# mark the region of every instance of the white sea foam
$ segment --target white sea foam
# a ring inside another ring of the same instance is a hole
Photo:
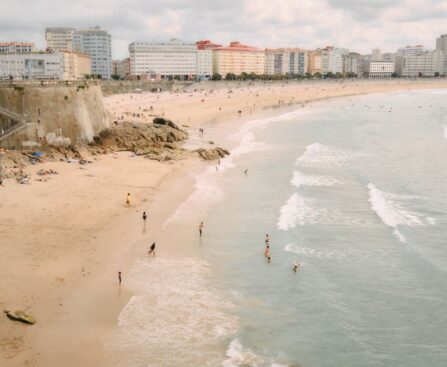
[[[369,192],[369,200],[371,207],[386,226],[393,228],[393,232],[401,242],[406,242],[406,238],[399,230],[400,226],[414,227],[435,224],[435,219],[416,212],[405,210],[403,206],[398,201],[399,199],[408,200],[409,196],[402,195],[402,196],[381,191],[375,187],[371,182],[367,185]]]
[[[266,366],[275,367],[288,367],[288,364],[279,364],[268,360],[268,358],[262,357],[256,354],[251,350],[243,346],[238,338],[232,340],[228,348],[226,353],[227,359],[224,360],[221,365],[223,367],[268,367]]]
[[[223,355],[220,345],[237,331],[237,319],[233,312],[234,305],[223,298],[206,282],[205,277],[208,271],[208,266],[205,262],[190,258],[174,260],[156,258],[137,261],[131,272],[125,279],[125,286],[135,294],[121,312],[117,328],[105,341],[108,366],[158,366],[165,365],[167,355],[172,366],[198,366],[217,365],[222,361]]]
[[[340,167],[344,166],[351,160],[362,155],[359,153],[345,150],[341,150],[318,143],[314,143],[306,147],[305,152],[297,159],[295,164],[298,166],[306,167],[325,168]]]
[[[444,125],[444,136],[446,140],[447,138],[447,125]]]
[[[301,256],[302,257],[309,257],[323,259],[329,259],[342,260],[347,256],[341,252],[334,250],[319,250],[303,246],[299,246],[295,243],[289,243],[284,246],[284,251],[293,253]]]
[[[334,178],[329,176],[315,175],[306,175],[298,171],[293,172],[293,177],[291,181],[292,184],[297,187],[303,186],[330,186],[341,183],[340,181]]]
[[[293,193],[284,205],[280,208],[280,214],[277,225],[277,228],[286,232],[288,229],[296,227],[296,225],[303,225],[309,223],[315,223],[318,214],[316,210],[312,208],[304,198],[297,193]]]

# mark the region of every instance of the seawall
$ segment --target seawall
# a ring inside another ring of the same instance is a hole
[[[78,84],[66,85],[62,84],[48,85],[39,85],[35,83],[15,83],[8,85],[0,85],[0,107],[21,116],[26,125],[16,133],[0,142],[0,146],[11,149],[42,149],[50,145],[58,146],[81,145],[92,141],[94,136],[109,125],[103,101],[101,86],[97,84]],[[0,129],[6,130],[18,122],[0,114]]]

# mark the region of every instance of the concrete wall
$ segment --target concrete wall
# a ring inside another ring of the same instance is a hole
[[[0,146],[8,148],[19,149],[30,147],[44,147],[50,145],[81,145],[92,141],[93,137],[109,125],[105,109],[100,85],[79,85],[67,86],[63,85],[53,86],[26,86],[0,86],[0,106],[14,112],[25,116],[30,123],[23,130],[0,143]],[[4,118],[0,120],[0,124],[6,127],[9,122]]]

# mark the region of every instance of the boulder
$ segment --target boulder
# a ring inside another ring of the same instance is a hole
[[[215,160],[223,158],[231,153],[222,148],[217,147],[215,148],[209,149],[205,149],[201,148],[194,151],[204,160]]]

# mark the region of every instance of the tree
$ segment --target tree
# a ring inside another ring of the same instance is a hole
[[[227,73],[225,77],[225,80],[231,80],[229,81],[236,80],[237,77],[236,76],[234,73]]]
[[[305,74],[305,78],[310,79],[314,78],[313,77],[313,75],[311,73],[307,72]]]
[[[439,72],[435,72],[434,76],[437,77],[441,76],[440,75],[440,73]]]
[[[212,77],[212,80],[217,81],[218,81],[222,80],[222,76],[218,73],[214,73]]]
[[[246,72],[242,72],[239,76],[239,80],[247,80],[248,78],[248,74]]]
[[[112,74],[114,75],[111,75],[111,78],[114,80],[120,80],[121,79],[120,75],[116,74]]]
[[[334,73],[332,72],[328,72],[325,76],[325,78],[331,79],[335,77]]]
[[[319,72],[316,72],[314,75],[315,78],[321,79],[323,75]]]
[[[255,72],[252,72],[248,75],[248,79],[253,80],[259,79],[258,78],[257,74],[253,73]]]
[[[423,77],[423,73],[422,72],[418,72],[418,77]]]
[[[395,78],[399,77],[399,74],[397,72],[393,72],[392,75],[393,78]]]
[[[336,72],[335,74],[335,78],[340,79],[344,76],[343,75],[341,72]]]

